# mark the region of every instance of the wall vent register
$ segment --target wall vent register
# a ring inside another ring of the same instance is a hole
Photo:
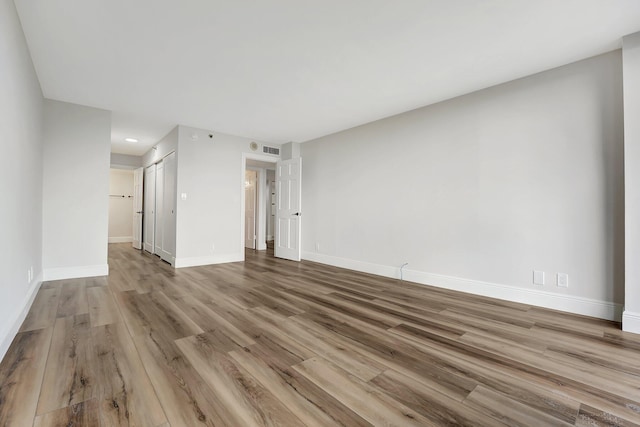
[[[268,154],[279,155],[280,153],[280,149],[278,148],[273,147],[263,146],[263,152]]]

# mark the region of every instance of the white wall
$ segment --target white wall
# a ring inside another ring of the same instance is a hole
[[[109,178],[109,211],[108,234],[108,243],[132,242],[133,222],[133,197],[134,186],[132,170],[110,169]]]
[[[110,164],[112,168],[123,169],[136,169],[142,166],[142,156],[138,156],[128,155],[116,153],[110,153]]]
[[[626,276],[625,309],[623,320],[623,329],[631,332],[640,333],[640,189],[640,32],[623,38],[624,111],[625,159],[625,206],[626,234],[625,238]]]
[[[243,154],[252,152],[248,146],[253,140],[184,126],[179,126],[177,208],[176,267],[182,267],[227,262],[240,261],[244,259],[242,212],[244,175]],[[181,200],[182,193],[186,194],[186,200]]]
[[[78,105],[46,100],[44,118],[43,219],[43,263],[45,280],[104,275],[108,274],[107,253],[111,112]]]
[[[406,262],[405,279],[601,317],[619,318],[624,295],[623,162],[621,52],[617,51],[370,124],[303,144],[303,258],[399,278],[399,267]],[[539,287],[532,284],[533,269],[546,271],[546,285]],[[554,284],[556,272],[569,273],[569,288],[559,288]]]
[[[178,142],[178,126],[176,126],[151,149],[142,156],[142,166],[147,167],[158,162],[167,155],[177,150]]]
[[[12,0],[1,0],[0,5],[0,139],[4,161],[0,173],[0,194],[2,198],[0,210],[0,233],[3,243],[0,247],[0,257],[2,264],[0,271],[0,360],[5,353],[24,319],[42,279],[42,120],[43,98],[14,5]],[[29,278],[31,268],[34,276]]]
[[[288,160],[300,157],[300,149],[301,151],[300,143],[293,142],[289,142],[282,145],[281,148],[281,154],[282,160]]]

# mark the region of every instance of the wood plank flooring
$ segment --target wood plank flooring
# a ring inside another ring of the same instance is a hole
[[[110,277],[44,282],[20,331],[0,366],[0,426],[233,426],[557,426],[640,426],[640,336],[621,332],[618,324],[534,307],[413,284],[307,262],[295,263],[273,258],[272,254],[248,251],[246,262],[175,270],[152,255],[132,249],[128,243],[109,245]]]

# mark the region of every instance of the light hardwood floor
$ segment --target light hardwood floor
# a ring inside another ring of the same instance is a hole
[[[42,286],[20,332],[0,365],[0,425],[5,426],[271,426],[356,426],[501,425],[518,426],[567,425],[640,425],[640,336],[620,332],[619,324],[363,274],[308,262],[293,263],[248,250],[246,262],[175,270],[152,255],[133,250],[127,243],[109,245],[110,277],[47,282]]]

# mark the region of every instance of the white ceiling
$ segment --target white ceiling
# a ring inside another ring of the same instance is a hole
[[[291,141],[301,142],[619,48],[623,36],[640,30],[640,0],[261,0],[15,0],[45,98],[113,110],[113,152],[140,154],[178,123],[276,143]],[[135,146],[122,144],[126,135],[142,140]]]

